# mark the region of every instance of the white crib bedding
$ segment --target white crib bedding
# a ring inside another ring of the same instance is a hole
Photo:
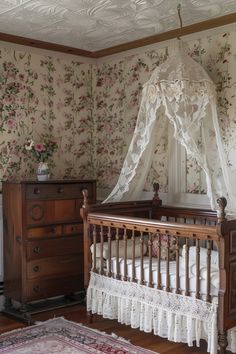
[[[219,282],[219,271],[217,266],[211,263],[211,285],[210,294],[213,296],[218,296]],[[190,262],[189,267],[189,290],[192,296],[196,291],[196,265],[194,262]],[[200,293],[205,296],[207,292],[207,268],[205,263],[200,266]],[[179,273],[180,291],[184,293],[185,289],[185,258],[179,256]],[[176,284],[176,261],[170,261],[169,264],[170,281],[170,285],[171,291],[175,292]],[[157,286],[158,266],[157,259],[153,257],[152,262],[152,280],[154,288],[158,287]],[[144,256],[143,260],[144,276],[144,280],[145,284],[148,284],[149,278],[149,258]],[[166,283],[166,261],[162,260],[161,263],[161,284],[164,290],[165,289]],[[135,277],[138,282],[141,278],[140,258],[135,258]],[[116,277],[117,271],[116,259],[114,256],[111,260],[111,270],[114,277]],[[127,259],[127,275],[130,280],[132,277],[132,259]],[[120,257],[119,262],[119,271],[122,280],[124,274],[124,259]],[[107,270],[108,268],[108,260],[107,262]]]
[[[196,298],[192,289],[192,296],[185,296],[179,295],[174,292],[167,292],[132,282],[119,280],[114,277],[108,277],[91,271],[90,282],[87,292],[87,310],[101,315],[105,318],[116,319],[121,323],[129,325],[133,328],[138,328],[146,332],[150,332],[175,342],[182,342],[192,346],[195,340],[196,345],[200,346],[200,339],[205,339],[207,342],[207,351],[211,354],[217,354],[217,340],[218,336],[217,329],[217,296],[213,296],[211,303]],[[232,353],[236,353],[236,327],[227,331],[228,335],[228,345],[227,349],[232,351]],[[171,262],[170,268],[171,276],[174,276],[175,268],[175,262]],[[202,290],[206,281],[202,277],[201,284]],[[217,272],[211,272],[215,277],[215,281],[217,284]],[[123,260],[120,260],[121,272],[124,264]],[[112,264],[115,271],[115,260],[113,257]],[[205,274],[205,269],[202,268],[201,272],[203,277]],[[194,288],[194,283],[190,282],[190,287]],[[194,273],[194,268],[192,264],[192,276]],[[128,270],[131,262],[129,261]]]
[[[170,284],[171,292],[165,292],[167,263],[168,262],[161,260],[161,280],[162,290],[155,289],[157,285],[158,262],[156,257],[152,259],[152,278],[153,288],[141,285],[139,281],[141,277],[140,258],[135,258],[135,276],[136,282],[124,281],[124,258],[119,258],[119,276],[116,280],[117,272],[117,264],[116,257],[111,257],[111,271],[114,277],[109,277],[99,274],[100,257],[96,263],[97,273],[91,272],[90,282],[87,294],[87,310],[102,315],[106,318],[116,319],[121,323],[129,325],[133,328],[138,328],[146,332],[151,332],[162,337],[165,337],[172,341],[188,343],[192,347],[194,340],[199,347],[200,339],[204,339],[208,342],[207,351],[211,354],[217,354],[217,312],[219,281],[219,256],[217,251],[211,250],[211,256],[210,293],[212,297],[212,303],[206,302],[207,284],[207,249],[200,247],[200,289],[201,299],[195,298],[196,288],[196,247],[192,245],[189,249],[189,286],[190,296],[183,296],[175,293],[176,283],[176,261],[169,261]],[[183,295],[185,291],[185,246],[183,246],[182,256],[179,257],[179,277],[180,289]],[[236,327],[227,330],[228,338],[228,345],[227,349],[236,354]],[[143,257],[144,281],[144,285],[148,285],[149,279],[149,257]],[[128,280],[132,280],[132,259],[127,259],[127,272]],[[104,259],[104,265],[105,275],[109,268],[109,261]]]

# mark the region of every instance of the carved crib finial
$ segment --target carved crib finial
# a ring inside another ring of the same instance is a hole
[[[152,200],[154,205],[161,205],[161,199],[159,197],[159,183],[155,182],[153,185],[153,187],[154,195]]]
[[[227,205],[227,201],[226,198],[222,197],[217,199],[217,203],[219,207],[219,211],[217,216],[218,218],[218,223],[220,223],[226,221],[226,216],[225,209]]]
[[[87,189],[83,189],[82,192],[83,198],[83,202],[82,206],[80,210],[80,214],[83,219],[87,217],[88,209],[89,211],[88,195],[88,191]]]

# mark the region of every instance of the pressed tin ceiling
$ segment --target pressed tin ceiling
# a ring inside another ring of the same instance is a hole
[[[178,28],[180,24],[177,12],[177,5],[181,3],[181,14],[183,22],[183,26],[187,26],[236,12],[236,0],[230,0],[112,0],[0,0],[0,32],[36,40],[40,40],[93,52],[162,33]]]

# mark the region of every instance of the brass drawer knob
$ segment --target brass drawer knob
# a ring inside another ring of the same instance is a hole
[[[33,288],[33,291],[36,293],[40,291],[40,286],[39,285],[35,285]]]
[[[37,254],[40,253],[41,250],[40,247],[37,246],[33,248],[33,252]]]
[[[33,269],[34,272],[39,272],[39,266],[34,266]]]
[[[64,188],[60,187],[58,189],[58,193],[63,193],[64,192]]]
[[[34,194],[39,194],[40,193],[40,189],[36,187],[35,189],[34,187]]]

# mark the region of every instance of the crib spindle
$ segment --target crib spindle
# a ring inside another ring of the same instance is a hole
[[[152,268],[152,235],[153,234],[149,233],[148,238],[148,246],[149,262],[149,278],[148,285],[149,287],[153,287],[153,283]]]
[[[103,227],[101,224],[100,235],[100,263],[99,274],[103,275],[104,273],[103,258],[103,248],[104,240],[103,231]]]
[[[132,282],[135,282],[136,280],[135,264],[135,232],[136,231],[132,230],[132,234],[131,238],[132,242]]]
[[[200,297],[200,243],[198,238],[196,241],[196,290],[195,297],[199,299]]]
[[[127,281],[127,231],[125,228],[124,231],[123,237],[124,243],[124,273],[123,280],[126,281]]]
[[[120,229],[116,228],[116,233],[115,237],[116,243],[116,279],[120,279],[120,270],[119,255],[119,230]]]
[[[108,230],[107,236],[108,240],[108,277],[111,277],[112,274],[111,269],[111,228],[109,225]]]
[[[207,293],[206,300],[207,302],[211,302],[211,294],[210,296],[211,289],[211,257],[212,241],[208,240],[207,243]]]
[[[185,245],[186,249],[185,260],[185,293],[184,291],[185,296],[189,296],[190,295],[189,290],[189,240],[187,237]]]
[[[93,258],[93,272],[97,272],[96,265],[96,240],[97,242],[96,237],[97,239],[96,235],[97,237],[96,230],[96,225],[93,225],[93,243],[94,247]]]
[[[180,264],[179,261],[179,237],[177,237],[176,240],[176,294],[179,294],[180,292],[180,286],[179,269]]]
[[[170,292],[170,269],[169,265],[170,259],[170,237],[171,236],[167,235],[167,249],[166,266],[166,291],[169,292]]]
[[[161,245],[160,234],[158,234],[158,238],[157,251],[157,263],[158,267],[157,278],[157,289],[162,289],[161,282]]]
[[[140,262],[140,284],[143,285],[144,283],[144,274],[143,259],[143,246],[144,242],[143,233],[141,230],[140,235],[140,251],[141,255]]]

